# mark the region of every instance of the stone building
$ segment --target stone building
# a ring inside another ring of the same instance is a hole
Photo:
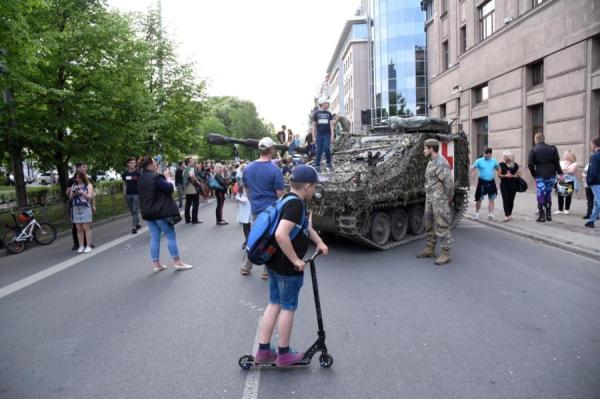
[[[459,122],[470,138],[472,159],[476,158],[485,146],[491,146],[499,159],[503,150],[507,149],[513,152],[518,163],[524,165],[535,133],[544,132],[548,143],[556,145],[561,153],[567,149],[574,151],[580,164],[586,162],[590,152],[589,143],[591,139],[600,136],[600,2],[596,0],[424,0],[422,6],[426,14],[426,24],[429,91],[429,114]]]
[[[347,21],[339,38],[327,69],[328,85],[330,104],[330,111],[334,114],[339,114],[347,117],[350,121],[352,131],[359,131],[366,127],[361,124],[361,111],[369,108],[369,51],[367,17],[363,15],[357,15]]]

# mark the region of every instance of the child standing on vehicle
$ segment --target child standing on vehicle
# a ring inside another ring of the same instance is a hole
[[[295,168],[290,179],[291,192],[282,197],[293,196],[298,200],[290,200],[281,207],[281,217],[275,235],[277,250],[266,264],[269,275],[269,303],[264,313],[260,334],[259,347],[255,357],[255,363],[275,362],[280,367],[298,363],[305,355],[290,348],[290,339],[292,330],[294,315],[298,302],[299,293],[303,283],[305,262],[301,259],[305,256],[311,241],[315,244],[318,250],[327,256],[328,248],[310,224],[305,203],[314,196],[318,179],[316,170],[309,166],[302,165]],[[271,347],[270,342],[276,323],[279,331],[279,347],[277,352]],[[303,231],[292,240],[289,235],[295,227],[302,224]]]

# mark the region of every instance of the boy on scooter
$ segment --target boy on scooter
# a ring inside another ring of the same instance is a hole
[[[291,365],[303,359],[304,354],[289,348],[294,316],[298,303],[299,292],[303,284],[305,262],[301,259],[305,256],[311,240],[316,246],[318,251],[327,256],[328,248],[310,224],[305,203],[314,196],[318,179],[317,171],[310,166],[302,165],[293,169],[290,180],[291,192],[283,196],[295,196],[299,200],[291,200],[284,204],[281,210],[281,218],[275,233],[277,250],[266,264],[269,275],[269,290],[270,294],[269,303],[264,312],[260,334],[258,351],[255,356],[255,363],[267,363],[275,361],[278,367]],[[271,347],[270,341],[277,321],[279,336],[279,347],[277,352]],[[303,220],[307,221],[305,229],[292,240],[290,234],[295,226],[302,224]]]

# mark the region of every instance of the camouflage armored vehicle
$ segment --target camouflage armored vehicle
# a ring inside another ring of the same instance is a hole
[[[450,125],[443,120],[424,117],[413,117],[407,118],[391,117],[381,126],[376,126],[368,136],[344,132],[335,143],[333,156],[334,172],[322,173],[322,182],[312,206],[314,228],[345,237],[364,246],[380,249],[389,249],[416,239],[423,234],[424,226],[423,218],[425,197],[424,184],[424,173],[428,160],[423,156],[424,141],[430,138],[438,139],[443,144],[440,152],[447,158],[453,170],[455,185],[453,226],[466,211],[469,185],[469,150],[466,135],[462,132],[452,134]]]
[[[453,227],[466,211],[469,185],[469,151],[467,137],[463,132],[452,133],[450,125],[444,120],[425,117],[413,117],[407,118],[391,117],[381,126],[375,127],[368,135],[352,133],[345,131],[339,136],[333,147],[333,162],[335,171],[320,174],[321,181],[311,207],[313,227],[318,230],[347,238],[361,245],[378,249],[389,249],[420,238],[424,230],[424,173],[428,160],[423,156],[424,141],[430,138],[438,139],[442,144],[440,152],[449,162],[453,170],[455,185]],[[217,144],[225,138],[208,137],[209,142]],[[236,143],[253,146],[258,144],[234,139]]]

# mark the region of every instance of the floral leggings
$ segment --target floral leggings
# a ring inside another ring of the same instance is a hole
[[[551,205],[552,201],[552,193],[554,185],[556,182],[556,177],[549,178],[545,178],[535,177],[536,187],[536,191],[537,201],[539,205],[547,205],[545,204]]]

